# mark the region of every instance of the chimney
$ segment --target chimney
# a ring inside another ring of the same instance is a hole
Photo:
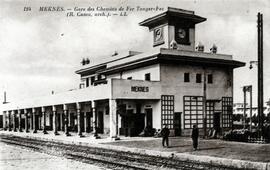
[[[116,51],[115,50],[114,54],[110,55],[113,57],[118,55],[118,52]]]
[[[6,98],[6,91],[4,91],[4,99],[3,104],[6,104],[7,103]]]
[[[84,57],[81,62],[82,65],[85,65],[86,63],[86,61]]]
[[[211,49],[210,48],[211,53],[216,54],[217,52],[217,47],[214,43]]]
[[[85,59],[85,64],[89,64],[90,63],[90,59],[88,58]]]
[[[170,44],[170,49],[177,49],[178,48],[177,43],[174,39],[173,39]]]
[[[204,46],[200,41],[198,45],[196,48],[196,50],[200,52],[204,52]]]

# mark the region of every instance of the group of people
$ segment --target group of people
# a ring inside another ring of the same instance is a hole
[[[193,125],[193,127],[192,131],[191,136],[193,143],[193,149],[194,151],[197,150],[198,144],[199,131],[197,125],[195,125],[197,124]],[[167,126],[168,125],[164,125],[164,127],[161,131],[162,141],[162,146],[165,147],[165,146],[169,147],[169,136],[170,132]]]

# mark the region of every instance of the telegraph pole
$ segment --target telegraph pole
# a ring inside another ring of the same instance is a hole
[[[250,133],[252,130],[252,85],[249,86],[250,94]]]
[[[259,130],[260,134],[258,135],[262,136],[262,130],[263,122],[262,118],[263,110],[263,74],[263,15],[260,13],[258,13],[257,29],[258,31],[258,120]]]
[[[246,126],[246,96],[247,86],[245,86],[243,87],[244,97],[244,106],[243,119],[243,127],[245,130]]]

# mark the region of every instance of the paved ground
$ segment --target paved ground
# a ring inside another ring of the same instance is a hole
[[[18,170],[16,169],[25,170],[54,170],[58,169],[67,170],[75,170],[73,169],[80,170],[100,170],[101,168],[88,164],[80,162],[54,156],[49,155],[42,153],[32,151],[9,145],[0,142],[0,169],[3,170]]]
[[[139,148],[153,150],[165,151],[169,151],[181,153],[187,153],[195,155],[205,155],[224,158],[238,159],[243,160],[263,162],[270,162],[270,144],[256,144],[236,142],[231,142],[219,140],[209,140],[199,139],[199,151],[192,151],[192,142],[190,138],[182,137],[174,137],[170,139],[170,148],[163,148],[161,144],[161,138],[151,138],[151,140],[124,141],[118,141],[106,144],[117,145],[135,148]]]
[[[20,136],[25,136],[39,138],[45,138],[51,140],[57,140],[80,143],[98,143],[103,145],[107,145],[122,146],[133,148],[138,148],[157,151],[185,153],[193,155],[203,155],[223,158],[227,158],[243,160],[251,161],[264,162],[270,162],[270,144],[255,144],[247,143],[233,142],[218,140],[209,140],[199,139],[199,151],[192,151],[192,143],[190,138],[184,137],[174,137],[170,138],[170,148],[163,148],[161,145],[161,138],[143,137],[121,137],[121,140],[112,142],[107,136],[103,136],[102,139],[94,139],[91,134],[86,134],[86,137],[82,138],[78,137],[74,132],[71,137],[67,137],[62,133],[58,136],[54,136],[52,132],[49,132],[49,134],[45,135],[40,131],[36,134],[21,132],[15,132],[1,131],[0,133],[13,134]]]

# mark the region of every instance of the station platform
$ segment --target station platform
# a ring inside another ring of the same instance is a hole
[[[36,133],[31,133],[7,131],[0,131],[0,134],[7,135],[12,135],[29,138],[38,139],[49,141],[60,142],[68,144],[73,144],[85,146],[101,148],[131,152],[155,156],[172,157],[185,161],[196,161],[205,163],[209,163],[228,166],[237,168],[250,169],[270,170],[270,144],[264,144],[246,143],[236,142],[217,140],[199,139],[199,147],[197,151],[193,151],[191,138],[185,137],[169,137],[169,143],[170,147],[166,148],[162,147],[161,138],[147,137],[128,137],[120,136],[120,140],[113,141],[106,135],[100,135],[101,139],[95,139],[91,133],[84,134],[84,137],[80,137],[75,133],[71,133],[71,136],[66,136],[63,132],[59,132],[59,135],[55,136],[52,131],[48,131],[48,134],[43,134],[41,130]]]

